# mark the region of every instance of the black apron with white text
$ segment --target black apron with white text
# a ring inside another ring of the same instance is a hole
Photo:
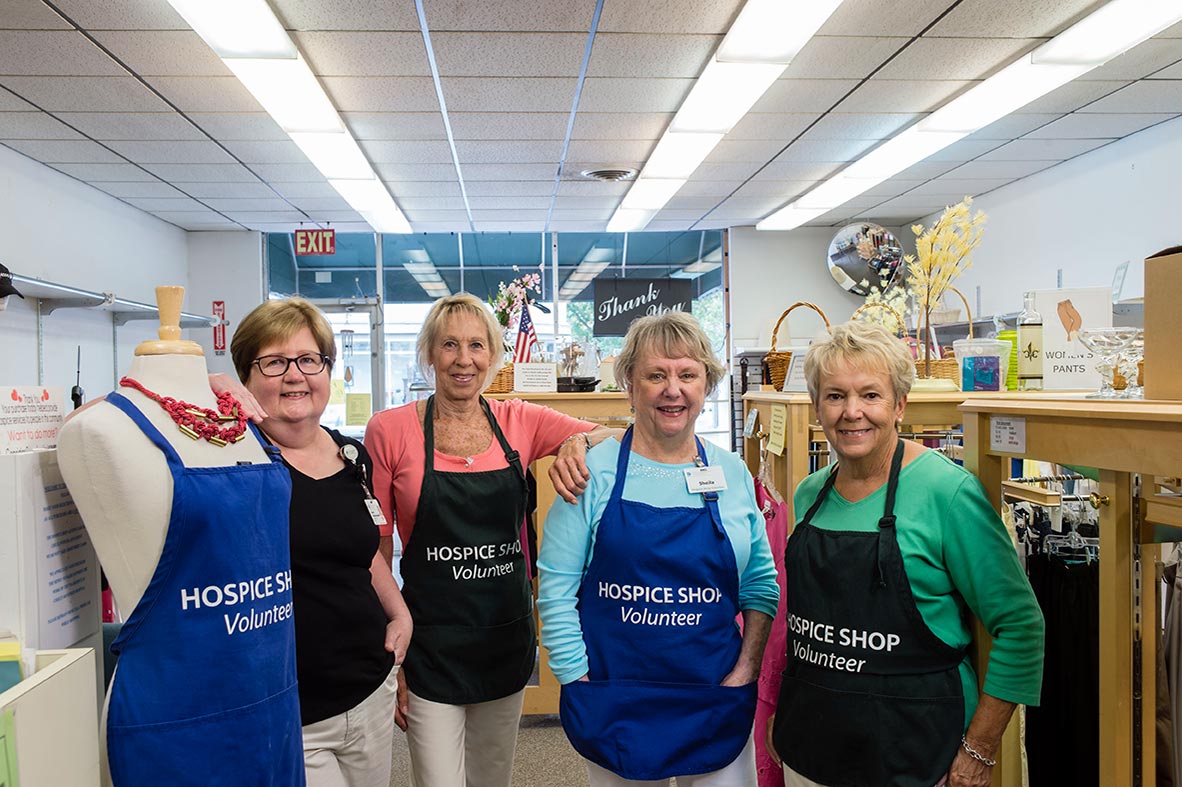
[[[911,591],[895,531],[894,501],[905,445],[900,439],[892,461],[883,516],[874,532],[826,531],[810,523],[836,481],[838,467],[831,472],[817,498],[789,538],[786,553],[788,636],[788,663],[782,683],[773,732],[775,746],[785,765],[807,778],[830,787],[932,787],[946,773],[959,748],[964,722],[964,696],[958,667],[967,652],[942,642],[923,621]]]
[[[427,401],[423,423],[426,464],[414,529],[404,551],[400,569],[406,584],[402,591],[416,628],[404,663],[408,688],[421,698],[440,703],[460,705],[500,699],[524,688],[536,660],[536,639],[532,613],[532,597],[526,576],[520,533],[525,510],[526,484],[519,454],[510,447],[484,398],[479,401],[509,465],[500,470],[469,472],[438,472],[434,467],[433,397]]]

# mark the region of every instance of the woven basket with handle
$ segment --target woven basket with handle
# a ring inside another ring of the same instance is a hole
[[[852,314],[850,320],[855,320],[864,312],[869,309],[876,308],[889,313],[895,320],[898,326],[898,333],[906,333],[906,326],[903,317],[897,310],[888,304],[881,302],[868,302],[858,307]]]
[[[827,329],[831,329],[831,324],[822,310],[814,304],[809,302],[796,302],[782,313],[773,328],[770,351],[763,357],[764,379],[778,390],[782,388],[792,356],[792,350],[777,350],[777,335],[781,325],[791,312],[799,307],[805,307],[814,311],[821,317]]]
[[[930,359],[927,363],[921,357],[915,361],[917,378],[946,379],[952,380],[960,389],[962,382],[960,365],[956,358]],[[964,306],[968,324],[968,338],[973,338],[972,313],[966,298],[956,287],[949,286],[948,290],[959,296]],[[919,338],[922,356],[923,343],[928,339],[926,327]]]
[[[514,381],[513,363],[509,362],[500,368],[489,385],[485,390],[485,393],[495,394],[512,392]]]

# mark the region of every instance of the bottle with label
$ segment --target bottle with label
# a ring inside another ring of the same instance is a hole
[[[1017,319],[1018,359],[1018,390],[1041,390],[1043,386],[1043,317],[1035,308],[1035,294],[1027,291],[1024,295],[1024,307]]]

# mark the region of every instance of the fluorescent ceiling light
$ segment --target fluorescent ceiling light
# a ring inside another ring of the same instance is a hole
[[[660,210],[687,181],[683,179],[667,179],[645,178],[636,181],[631,187],[621,204],[623,209],[648,210]]]
[[[389,197],[384,184],[375,178],[350,180],[346,179],[330,179],[329,183],[355,210],[360,211],[372,210],[384,204]]]
[[[410,260],[414,262],[432,262],[427,250],[419,248],[420,249],[409,249],[404,252],[405,256]]]
[[[298,56],[294,59],[224,59],[225,63],[264,108],[285,131],[342,131],[343,127],[338,114],[304,60]]]
[[[1079,64],[1097,66],[1110,60],[1182,19],[1182,5],[1174,0],[1113,0],[1037,49],[1033,54],[1033,62],[1037,64]]]
[[[786,64],[743,63],[723,62],[713,57],[696,81],[673,119],[670,130],[728,133],[785,70]]]
[[[630,232],[642,230],[652,219],[658,211],[654,210],[637,210],[620,207],[616,210],[607,226],[607,232]]]
[[[1182,19],[1182,3],[1159,0],[1114,0],[1027,55],[1022,56],[970,90],[903,131],[809,192],[756,224],[760,230],[785,230],[795,228],[843,203],[958,140],[1080,76]]]
[[[400,234],[410,234],[412,230],[404,215],[391,200],[389,205],[380,207],[373,210],[358,212],[377,233]]]
[[[671,129],[666,131],[655,147],[644,167],[642,177],[651,178],[688,178],[723,138],[723,133],[708,133],[678,132]]]
[[[670,275],[674,278],[685,278],[683,279],[695,278],[722,267],[722,262],[717,262],[704,260],[700,260],[684,266],[679,270]]]
[[[295,132],[288,134],[316,168],[328,179],[366,179],[372,177],[373,170],[356,142],[351,135],[343,130],[335,133],[313,132]]]
[[[221,58],[296,58],[298,53],[290,38],[264,0],[169,0],[171,5]]]
[[[583,263],[598,262],[604,262],[606,267],[615,257],[615,252],[614,248],[597,247],[592,247],[583,258]]]
[[[788,64],[840,4],[841,0],[809,0],[805,2],[787,2],[783,0],[748,0],[725,37],[716,54],[718,60],[727,61],[777,63]]]

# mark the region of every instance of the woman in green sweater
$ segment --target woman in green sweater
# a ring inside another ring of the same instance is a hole
[[[915,371],[907,347],[882,327],[865,323],[837,325],[829,339],[812,347],[804,364],[808,388],[836,463],[806,478],[795,492],[795,511],[804,512],[787,544],[785,567],[787,578],[788,660],[776,715],[769,726],[770,740],[783,762],[787,787],[975,787],[988,785],[1002,734],[1017,704],[1037,704],[1041,685],[1043,618],[1007,533],[976,478],[941,455],[897,435]],[[994,638],[981,693],[968,657],[973,615]]]

